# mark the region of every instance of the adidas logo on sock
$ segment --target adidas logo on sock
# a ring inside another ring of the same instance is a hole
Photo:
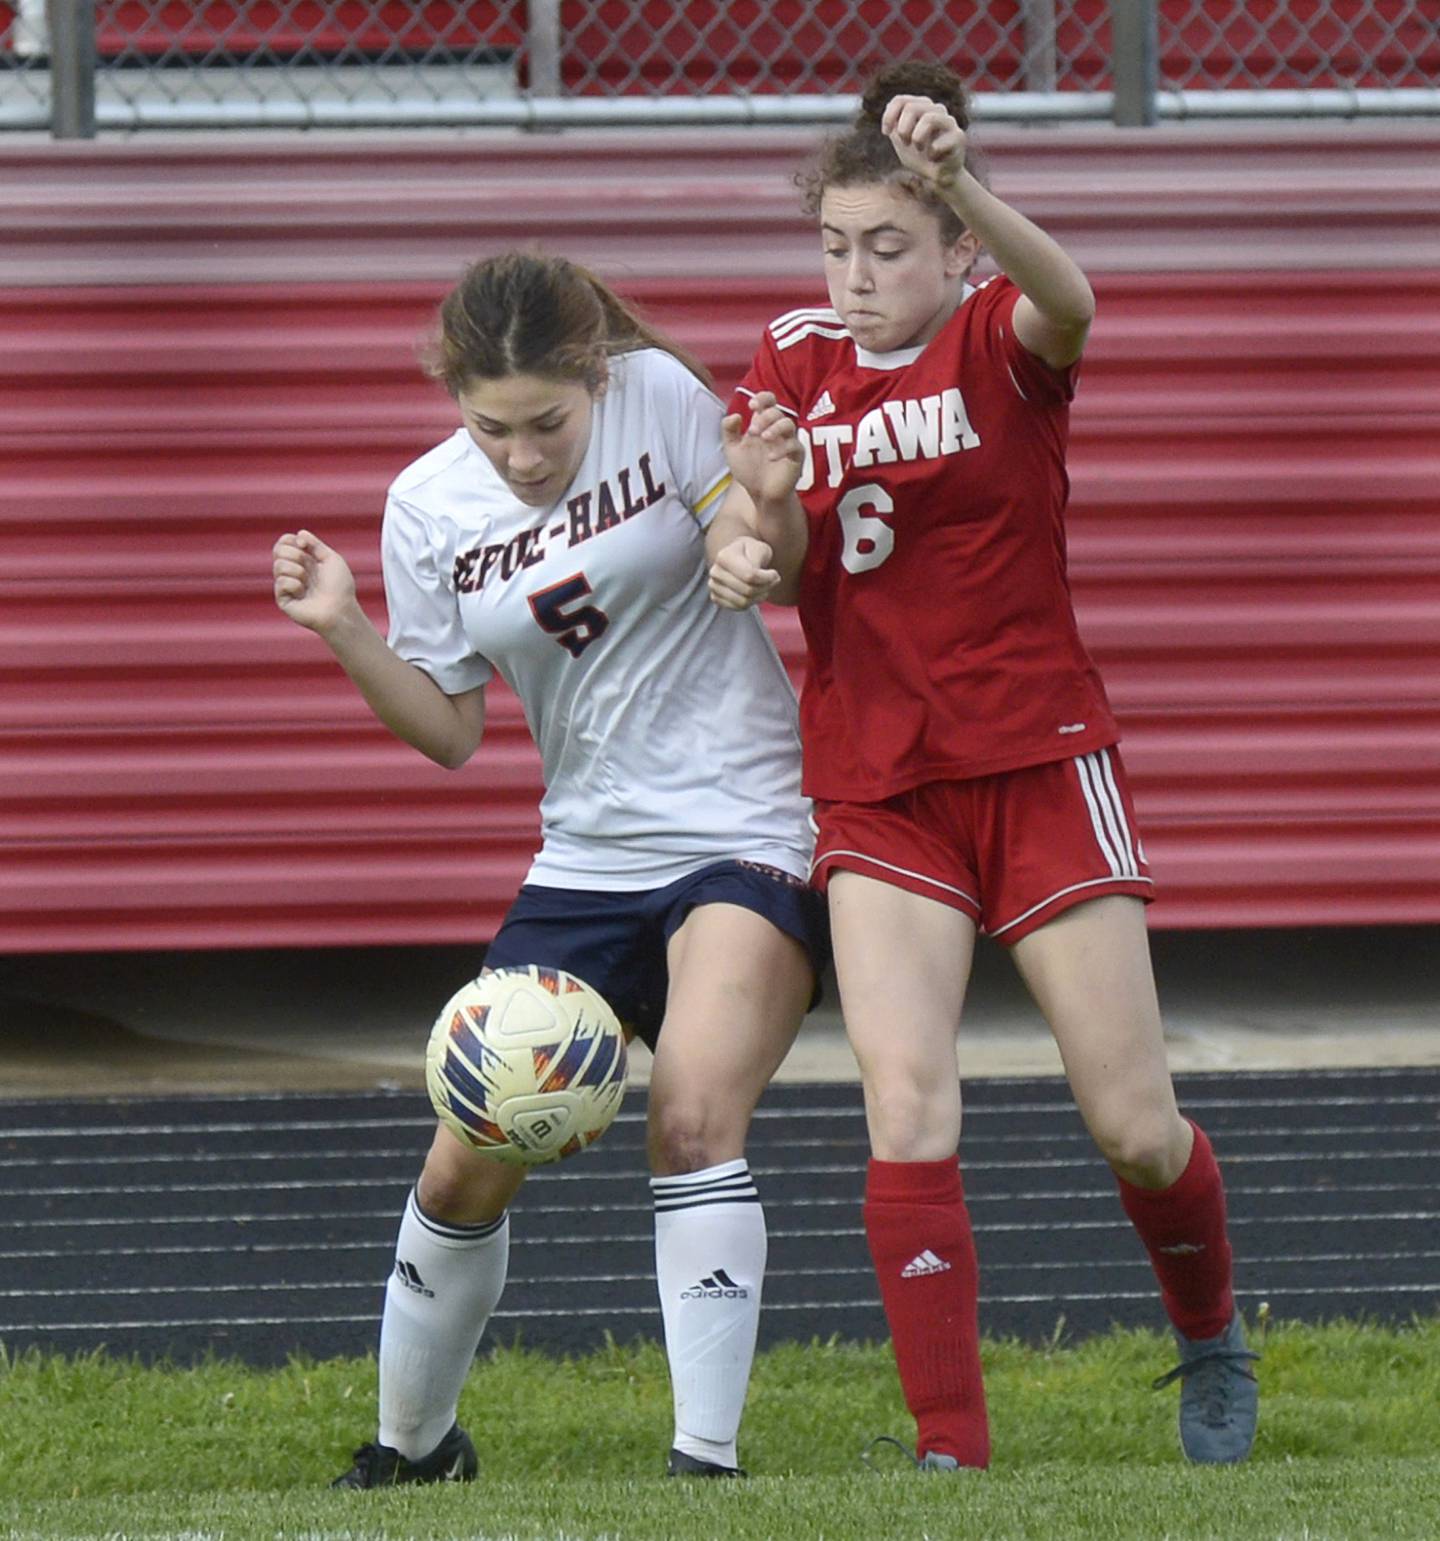
[[[1181,1256],[1199,1254],[1205,1251],[1205,1245],[1182,1242],[1169,1246],[1163,1246],[1158,1249],[1162,1254]]]
[[[394,1273],[403,1286],[415,1293],[431,1299],[435,1298],[434,1290],[426,1286],[424,1281],[417,1268],[411,1262],[396,1259]]]
[[[702,1279],[694,1286],[682,1292],[679,1298],[683,1300],[690,1299],[747,1299],[750,1291],[745,1287],[737,1285],[726,1273],[723,1269],[715,1269],[712,1274]]]
[[[951,1264],[941,1259],[931,1249],[925,1249],[908,1263],[901,1271],[901,1278],[911,1278],[934,1274],[950,1270]]]

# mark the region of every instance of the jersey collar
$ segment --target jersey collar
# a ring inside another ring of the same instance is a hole
[[[859,367],[880,370],[895,370],[912,364],[920,358],[928,344],[886,352],[872,352],[856,344],[855,349],[856,362]],[[975,291],[975,287],[966,283],[956,312],[961,308]]]

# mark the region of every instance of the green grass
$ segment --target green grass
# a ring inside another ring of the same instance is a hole
[[[1178,1456],[1174,1389],[1152,1394],[1148,1381],[1171,1360],[1159,1333],[1117,1332],[1070,1347],[985,1346],[995,1459],[988,1474],[916,1475],[892,1449],[880,1472],[859,1465],[858,1450],[875,1433],[909,1431],[888,1348],[834,1343],[779,1348],[758,1360],[741,1444],[748,1484],[673,1483],[659,1477],[671,1423],[664,1358],[654,1344],[612,1345],[576,1361],[511,1349],[481,1359],[470,1379],[460,1414],[481,1449],[479,1485],[342,1495],[324,1486],[374,1426],[374,1360],[293,1363],[272,1372],[216,1361],[191,1369],[148,1367],[107,1357],[0,1356],[0,1539],[120,1541],[499,1541],[503,1538],[647,1541],[651,1538],[825,1538],[830,1541],[957,1537],[1084,1541],[1118,1538],[1424,1538],[1440,1536],[1440,1318],[1397,1329],[1351,1324],[1270,1326],[1262,1345],[1262,1427],[1252,1461],[1239,1469],[1193,1470]]]

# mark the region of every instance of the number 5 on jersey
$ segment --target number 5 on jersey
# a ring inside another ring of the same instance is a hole
[[[610,618],[593,604],[575,604],[593,591],[582,572],[529,596],[528,601],[537,622],[576,658],[608,628]]]

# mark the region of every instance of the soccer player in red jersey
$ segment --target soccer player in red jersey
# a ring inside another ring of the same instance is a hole
[[[968,103],[961,82],[940,66],[908,64],[885,69],[867,89],[853,130],[827,144],[807,185],[821,230],[830,306],[789,312],[771,324],[725,424],[735,501],[752,532],[720,550],[711,572],[712,599],[735,609],[767,599],[798,604],[810,658],[801,708],[805,780],[819,828],[813,877],[828,893],[844,1021],[862,1074],[871,1147],[863,1218],[907,1402],[918,1424],[917,1462],[930,1470],[986,1466],[990,1447],[978,1349],[976,1259],[957,1158],[962,1112],[954,1046],[978,932],[1005,943],[1054,1032],[1079,1110],[1117,1180],[1122,1204],[1150,1255],[1180,1354],[1182,1447],[1195,1462],[1243,1460],[1253,1443],[1258,1392],[1234,1299],[1223,1185],[1207,1136],[1178,1110],[1168,1070],[1142,912],[1152,884],[1118,753],[1116,723],[1075,624],[1064,561],[1068,407],[1095,303],[1084,273],[1047,234],[991,193],[966,165]],[[983,247],[1000,274],[973,286],[969,276]]]

